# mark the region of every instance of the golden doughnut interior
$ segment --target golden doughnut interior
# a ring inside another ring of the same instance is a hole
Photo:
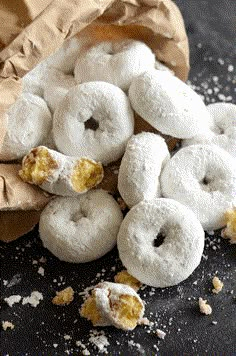
[[[58,168],[58,163],[52,157],[46,147],[38,147],[31,150],[29,154],[24,158],[22,164],[22,168],[19,173],[19,174],[23,181],[36,185],[40,185],[47,180],[47,178],[51,175],[54,170]]]
[[[136,278],[129,274],[127,270],[123,270],[117,274],[114,278],[115,282],[123,284],[128,285],[134,289],[136,292],[141,287],[142,283],[136,279]]]
[[[74,190],[77,192],[81,192],[81,193],[88,190],[89,189],[94,187],[102,181],[104,174],[103,168],[101,163],[98,163],[93,161],[86,158],[81,158],[77,163],[74,168],[72,172],[71,178],[71,182]]]
[[[96,326],[99,321],[101,321],[101,315],[97,308],[96,301],[96,296],[93,291],[92,294],[92,295],[88,297],[88,298],[84,303],[81,308],[80,313],[81,316],[86,318],[91,321],[94,326]]]
[[[236,243],[236,208],[235,208],[231,210],[228,210],[225,214],[226,227],[223,231],[223,237],[226,237],[231,239],[230,243]]]
[[[126,295],[120,295],[118,301],[117,301],[111,305],[112,314],[113,314],[115,319],[122,329],[128,330],[132,330],[136,327],[141,315],[142,309],[143,311],[143,306],[142,304],[136,296]]]

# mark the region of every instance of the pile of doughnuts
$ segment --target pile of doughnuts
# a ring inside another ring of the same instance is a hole
[[[39,227],[40,236],[45,247],[61,260],[74,263],[88,262],[101,257],[117,244],[121,260],[130,274],[143,283],[156,287],[165,287],[175,285],[186,279],[200,263],[204,245],[204,230],[215,230],[225,226],[225,212],[236,207],[236,105],[219,103],[206,106],[201,98],[194,90],[179,79],[167,68],[157,61],[150,48],[142,42],[131,40],[102,42],[82,49],[80,41],[74,38],[66,43],[61,50],[39,65],[23,79],[24,88],[22,97],[8,111],[8,130],[0,155],[1,160],[23,159],[20,175],[23,180],[56,195],[42,212]],[[99,184],[103,177],[103,165],[122,159],[118,175],[118,192],[130,210],[125,217],[114,197],[104,190],[98,189],[89,190]],[[135,113],[159,132],[182,140],[182,147],[171,156],[165,141],[158,133],[144,132],[134,135]]]

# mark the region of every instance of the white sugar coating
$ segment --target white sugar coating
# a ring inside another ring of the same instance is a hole
[[[103,190],[94,190],[75,198],[57,197],[49,203],[43,211],[40,218],[39,229],[40,236],[43,242],[44,247],[48,248],[53,254],[61,260],[74,263],[88,262],[99,258],[111,250],[115,246],[120,225],[123,219],[123,216],[119,206],[113,197]]]
[[[71,74],[72,76],[75,67],[75,63],[85,41],[84,39],[78,39],[77,37],[73,37],[73,38],[67,40],[63,43],[62,47],[49,57],[46,59],[47,63],[47,66],[50,67],[58,69],[66,74]]]
[[[119,283],[106,282],[102,282],[97,285],[94,289],[94,293],[96,302],[96,306],[98,310],[102,317],[95,326],[104,326],[113,325],[118,328],[126,330],[131,330],[134,328],[128,328],[122,325],[122,321],[117,318],[115,313],[112,311],[112,307],[119,301],[119,297],[126,295],[129,296],[136,297],[142,307],[139,318],[140,320],[143,316],[145,308],[143,302],[139,296],[134,290],[134,289],[127,285]]]
[[[235,161],[229,153],[214,145],[193,145],[182,148],[178,151],[165,166],[160,177],[162,194],[165,197],[174,199],[189,207],[195,213],[206,231],[219,229],[225,225],[224,216],[225,212],[236,204],[236,168]]]
[[[119,231],[117,244],[120,258],[123,264],[127,269],[129,273],[143,283],[155,287],[166,287],[175,285],[188,278],[199,264],[202,256],[204,245],[204,232],[201,225],[196,216],[191,210],[176,201],[169,199],[160,198],[149,201],[144,201],[138,204],[131,209],[123,220]],[[164,238],[163,243],[157,247],[154,244],[160,233]]]
[[[148,71],[133,79],[129,91],[129,96],[133,109],[146,121],[155,128],[163,133],[178,138],[190,138],[202,132],[206,129],[209,118],[209,114],[204,103],[199,95],[178,78],[168,72],[154,69]]]
[[[154,68],[155,62],[155,56],[149,47],[142,42],[133,40],[125,40],[121,41],[113,41],[102,42],[92,47],[85,53],[81,53],[78,58],[75,67],[75,77],[78,83],[93,81],[104,81],[115,85],[126,91],[129,87],[133,78],[137,76],[150,68]]]
[[[44,90],[44,98],[52,112],[54,112],[61,101],[67,93],[69,89],[75,85],[76,85],[76,81],[72,75],[66,74],[59,70],[58,69],[50,68],[47,73],[48,75]]]
[[[5,298],[4,299],[4,300],[11,308],[15,303],[19,303],[22,297],[19,295],[12,295],[12,296]]]
[[[43,98],[44,88],[46,78],[45,73],[46,73],[48,64],[47,65],[47,60],[45,60],[40,63],[23,77],[22,79],[23,89],[23,93],[29,93],[37,95]]]
[[[56,151],[48,148],[44,146],[38,146],[36,149],[40,150],[45,149],[58,166],[50,170],[50,173],[46,179],[41,184],[37,184],[42,189],[50,193],[61,196],[76,196],[84,193],[91,188],[85,187],[83,191],[76,191],[73,185],[72,177],[74,170],[78,165],[81,160],[86,159],[85,157],[81,158],[69,156],[67,156]],[[35,156],[35,148],[25,156],[22,161],[22,168],[24,169],[25,164],[27,164],[28,159],[31,155],[32,151]],[[89,158],[90,163],[98,164],[98,163],[90,159]],[[96,183],[99,184],[103,177],[103,175],[101,172],[101,179]],[[29,181],[27,182],[31,184],[36,184],[33,182]]]
[[[149,200],[154,198],[160,196],[160,190],[159,177],[161,170],[170,157],[169,151],[164,139],[160,136],[156,134],[145,132],[135,135],[128,141],[125,153],[122,159],[119,171],[118,180],[118,189],[126,204],[131,207],[143,200]]]
[[[28,93],[23,93],[11,107],[6,114],[7,124],[7,132],[5,136],[3,144],[0,150],[0,160],[11,160],[21,158],[33,147],[40,145],[49,133],[52,126],[52,116],[45,102],[41,97]]]
[[[209,128],[205,133],[199,136],[194,137],[191,139],[183,140],[183,146],[195,144],[214,144],[220,147],[225,150],[229,153],[236,159],[236,105],[229,103],[215,103],[207,106],[207,108],[212,118],[212,123]]]
[[[23,84],[23,92],[27,92],[43,97],[44,95],[44,90],[50,82],[51,78],[48,77],[48,72],[54,68],[59,70],[66,74],[73,74],[74,69],[76,60],[81,49],[83,45],[84,40],[80,40],[77,38],[71,38],[73,39],[66,40],[60,49],[37,65],[37,66],[25,75],[22,80]]]
[[[121,89],[111,84],[103,82],[89,82],[74,87],[68,91],[68,93],[60,103],[54,114],[53,129],[54,140],[59,151],[72,156],[85,156],[100,161],[105,164],[115,161],[123,155],[128,140],[133,133],[134,129],[134,116],[128,98]],[[85,126],[86,122],[92,118],[96,121],[98,128],[94,130]]]

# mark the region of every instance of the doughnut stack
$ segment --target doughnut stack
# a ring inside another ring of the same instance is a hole
[[[206,106],[200,96],[189,86],[180,80],[166,67],[157,61],[150,48],[144,43],[133,40],[103,42],[83,48],[79,40],[75,38],[67,41],[59,51],[38,66],[23,78],[23,94],[8,112],[8,130],[0,155],[2,161],[22,159],[21,179],[30,184],[36,184],[44,190],[57,196],[47,205],[41,216],[39,227],[40,236],[45,247],[61,260],[73,263],[84,263],[100,258],[117,244],[121,261],[131,275],[141,282],[156,287],[166,287],[175,285],[186,279],[199,266],[204,246],[204,230],[214,230],[225,227],[225,211],[236,208],[236,105],[219,103]],[[129,210],[125,216],[115,198],[103,189],[94,189],[103,179],[103,166],[121,159],[118,177],[118,191]],[[154,132],[142,132],[134,135],[135,119],[137,115],[162,134],[183,140],[181,147],[171,154],[163,137]],[[112,323],[107,318],[98,320],[97,325]]]

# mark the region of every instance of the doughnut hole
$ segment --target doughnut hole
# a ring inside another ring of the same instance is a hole
[[[201,187],[204,191],[211,192],[215,191],[217,189],[214,187],[215,179],[212,177],[207,176],[209,175],[205,175],[200,182]]]
[[[117,323],[122,329],[127,330],[131,330],[135,328],[141,316],[143,310],[143,306],[141,302],[139,301],[137,297],[129,295],[120,295],[118,299],[113,304],[110,300],[110,306],[112,313],[113,316]]]
[[[157,235],[153,242],[153,246],[156,247],[158,247],[162,245],[165,239],[166,235],[163,231],[162,229]]]
[[[99,124],[97,120],[95,120],[92,116],[91,118],[87,120],[84,124],[86,130],[90,129],[91,130],[95,131],[99,128]]]
[[[88,190],[89,189],[94,187],[102,181],[104,174],[103,168],[101,163],[97,163],[91,160],[85,158],[81,158],[83,159],[78,160],[73,170],[71,177],[71,182],[74,190],[77,192],[81,193]]]
[[[94,326],[101,321],[102,318],[100,313],[97,308],[96,301],[96,296],[94,292],[95,291],[92,291],[92,295],[88,297],[88,298],[84,303],[81,308],[80,313],[81,316],[91,321]]]
[[[54,170],[58,168],[58,164],[52,157],[48,151],[46,147],[39,147],[32,149],[30,153],[26,156],[24,158],[22,162],[22,169],[18,172],[23,181],[33,184],[40,185],[47,180],[48,177],[52,174]]]

